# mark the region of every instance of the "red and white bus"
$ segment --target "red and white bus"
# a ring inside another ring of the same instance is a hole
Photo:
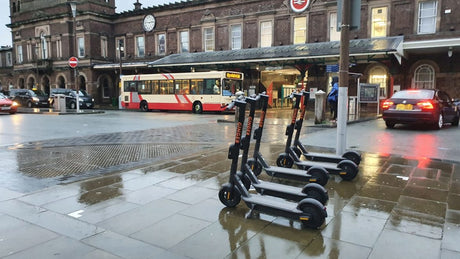
[[[235,92],[242,90],[243,86],[243,74],[238,72],[222,71],[214,71],[210,72],[175,73],[155,74],[127,75],[121,77],[121,106],[127,109],[139,109],[143,111],[156,110],[175,110],[192,111],[195,113],[200,113],[204,111],[224,111],[227,105],[234,99]]]

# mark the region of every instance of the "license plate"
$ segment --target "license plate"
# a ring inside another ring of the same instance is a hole
[[[12,108],[10,107],[1,107],[1,110],[9,110]]]
[[[396,106],[396,110],[411,110],[413,109],[413,105],[411,104],[397,104]]]

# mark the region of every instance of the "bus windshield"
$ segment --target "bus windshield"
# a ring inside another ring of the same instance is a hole
[[[235,95],[236,92],[242,90],[242,82],[241,80],[225,79],[223,81],[222,91],[222,95],[225,96],[231,96]]]

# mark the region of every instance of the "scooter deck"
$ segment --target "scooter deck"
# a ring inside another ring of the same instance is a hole
[[[269,196],[264,196],[257,194],[251,194],[245,197],[243,196],[240,198],[246,203],[249,208],[255,210],[269,214],[282,216],[294,219],[298,219],[303,214],[304,214],[301,210],[297,209],[298,203],[295,203],[280,199]]]
[[[304,193],[302,193],[302,189],[297,187],[269,182],[267,182],[259,180],[259,183],[252,183],[252,185],[257,191],[259,193],[263,195],[269,195],[283,198],[296,201],[299,201],[303,199],[309,197]]]
[[[270,167],[265,167],[263,168],[269,176],[281,178],[290,179],[301,181],[316,182],[316,181],[317,180],[307,173],[307,171],[301,169],[297,169],[281,167],[269,166]]]
[[[314,161],[307,161],[301,160],[299,161],[294,161],[295,164],[300,168],[307,170],[313,166],[322,167],[328,171],[329,173],[333,172],[337,172],[343,170],[339,168],[336,163],[326,162]]]
[[[309,152],[307,153],[302,153],[303,156],[308,159],[314,161],[333,162],[339,162],[347,159],[341,156],[330,154],[314,152]]]

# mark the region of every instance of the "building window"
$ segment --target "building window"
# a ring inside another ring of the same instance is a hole
[[[371,29],[371,37],[386,37],[387,35],[387,13],[388,15],[387,7],[379,7],[377,8],[372,8]]]
[[[436,31],[437,8],[437,1],[425,1],[419,3],[418,22],[418,26],[417,33],[420,34],[424,34],[435,33]]]
[[[7,67],[11,67],[13,65],[12,58],[12,54],[11,52],[7,52],[6,55],[6,65]]]
[[[306,43],[307,38],[306,37],[306,31],[307,33],[306,26],[306,21],[307,23],[306,17],[297,17],[295,18],[294,19],[293,38],[293,43],[296,44],[301,44]]]
[[[260,47],[271,47],[272,45],[272,22],[270,21],[265,21],[260,23]]]
[[[42,59],[47,59],[49,58],[48,53],[48,47],[46,39],[44,34],[43,31],[40,35],[41,45],[41,55]]]
[[[101,36],[101,55],[104,59],[105,58],[108,56],[108,44],[107,37],[103,36],[102,38]]]
[[[189,32],[187,31],[181,31],[179,34],[180,51],[181,53],[185,53],[189,52]]]
[[[236,50],[241,49],[242,45],[242,28],[240,24],[236,24],[238,25],[231,25],[231,48],[232,50]]]
[[[33,60],[32,59],[32,47],[31,43],[27,43],[26,52],[28,62],[29,61]]]
[[[435,88],[435,75],[434,68],[429,65],[425,64],[420,66],[415,69],[414,78],[414,88],[418,88],[431,89]]]
[[[165,55],[166,51],[166,35],[162,33],[157,35],[157,46],[156,51],[157,49],[157,55]]]
[[[137,37],[136,38],[136,57],[144,57],[145,55],[145,45],[144,36],[139,36]]]
[[[387,74],[385,68],[381,67],[382,66],[378,66],[373,68],[372,68],[369,74],[370,74],[369,81],[370,84],[378,84],[380,87],[380,98],[386,98],[387,96]]]
[[[22,45],[18,45],[16,48],[17,59],[17,63],[20,64],[24,63],[23,62],[23,54]]]
[[[214,28],[205,28],[203,34],[204,32],[204,48],[205,52],[212,51],[214,51],[215,47],[215,41],[214,32]]]
[[[124,38],[117,38],[116,41],[116,55],[117,59],[119,59],[124,56],[124,51],[125,43]]]
[[[58,58],[62,58],[62,43],[61,39],[57,39],[59,40],[56,40],[56,55]]]
[[[341,34],[339,30],[338,32],[337,25],[337,13],[335,12],[329,14],[329,40],[332,41],[340,41]]]
[[[77,38],[78,46],[78,57],[81,58],[85,57],[85,44],[84,39],[83,37],[79,37]]]

